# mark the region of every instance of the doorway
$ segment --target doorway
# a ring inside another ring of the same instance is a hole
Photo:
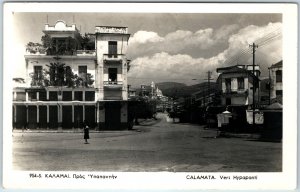
[[[106,102],[105,105],[105,129],[114,130],[119,129],[120,127],[121,108],[120,102]]]

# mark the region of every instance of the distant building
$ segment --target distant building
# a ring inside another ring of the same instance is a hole
[[[153,99],[157,98],[158,97],[163,97],[163,95],[162,91],[158,88],[158,85],[157,87],[153,81],[150,85],[147,85],[143,84],[139,87],[141,87],[140,90],[137,90],[140,96],[147,96]]]
[[[270,104],[270,79],[268,78],[262,78],[260,79],[259,90],[260,90],[259,93],[259,99],[260,97],[259,104],[262,108],[263,107]]]
[[[277,63],[272,65],[269,69],[270,75],[270,95],[271,103],[275,102],[276,101],[282,104],[283,89],[282,84],[282,67],[283,63],[282,60]]]
[[[219,74],[217,81],[219,88],[221,91],[221,105],[242,106],[253,105],[253,83],[255,86],[255,96],[256,102],[258,99],[258,91],[259,77],[260,73],[259,66],[255,66],[255,75],[253,75],[252,70],[252,66],[248,65],[237,65],[233,66],[227,67],[217,69],[217,73]]]
[[[91,127],[95,127],[98,129],[120,129],[127,128],[128,120],[128,105],[127,72],[129,68],[129,61],[126,57],[127,43],[130,36],[127,27],[95,26],[95,34],[82,36],[74,23],[70,27],[63,21],[57,21],[55,26],[45,25],[43,39],[46,44],[46,48],[38,44],[30,43],[27,47],[27,51],[25,55],[26,67],[26,83],[24,87],[15,87],[13,91],[14,96],[13,107],[13,126],[17,128],[25,127],[34,128],[55,128],[60,127],[64,129],[77,127],[81,126],[84,120],[88,121]],[[58,68],[54,66],[59,64],[64,64],[64,67]],[[70,83],[76,78],[75,84]]]
[[[207,84],[204,84],[204,85],[200,91],[195,92],[191,94],[191,103],[196,105],[199,107],[206,107],[210,105],[214,102],[217,91],[218,92],[217,88],[217,84],[213,82],[211,82],[209,86],[209,88]]]
[[[136,97],[136,90],[129,85],[128,86],[128,99]]]

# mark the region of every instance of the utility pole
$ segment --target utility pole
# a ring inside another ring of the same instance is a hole
[[[210,92],[210,80],[213,80],[211,77],[212,72],[210,71],[208,71],[207,74],[207,79],[204,80],[207,80],[208,84],[208,97],[207,101],[209,102]],[[204,102],[205,104],[205,101]]]
[[[250,44],[249,47],[252,47],[253,63],[252,65],[253,67],[252,71],[253,75],[253,87],[252,85],[253,89],[253,108],[252,106],[253,114],[253,128],[255,128],[255,87],[256,89],[255,84],[255,76],[256,78],[255,71],[255,52],[257,47],[258,49],[258,44],[257,46],[254,42],[251,46]]]
[[[269,90],[268,89],[269,92],[269,106],[271,103],[271,77],[270,70],[272,69],[268,68],[269,74],[269,88],[268,86]]]
[[[212,77],[211,76],[212,72],[210,71],[208,71],[207,74],[207,79],[206,79],[208,83],[208,87],[207,94],[208,92],[207,101],[207,105],[205,105],[206,99],[205,100],[206,96],[204,94],[204,106],[208,106],[210,99],[210,80],[214,80],[210,78]],[[208,126],[209,129],[210,127],[210,118],[206,119]]]

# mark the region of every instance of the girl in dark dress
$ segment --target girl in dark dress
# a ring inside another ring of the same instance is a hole
[[[89,134],[89,126],[86,120],[83,122],[84,136],[85,144],[89,144],[87,140],[90,139]]]

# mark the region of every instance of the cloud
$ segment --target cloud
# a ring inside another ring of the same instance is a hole
[[[154,32],[144,31],[138,31],[138,33],[137,31],[131,39],[130,38],[130,43],[134,44],[138,44],[153,43],[163,41],[163,38],[158,35],[158,34]]]
[[[190,54],[193,56],[211,57],[212,56],[220,51],[220,45],[226,43],[228,37],[238,29],[238,25],[225,25],[220,28],[216,30],[212,29],[213,28],[200,29],[194,32],[186,30],[179,30],[169,33],[162,37],[158,35],[158,33],[151,31],[137,31],[129,41],[128,55],[132,58],[153,54],[161,52],[167,52],[173,54]]]
[[[195,78],[204,81],[207,71],[212,71],[216,81],[217,76],[216,72],[216,68],[221,67],[239,64],[252,64],[252,54],[249,45],[255,42],[259,45],[256,51],[256,62],[261,66],[262,75],[266,75],[268,66],[281,60],[282,56],[282,40],[280,35],[282,26],[282,23],[269,23],[268,25],[260,26],[250,25],[241,29],[236,25],[223,26],[217,30],[209,29],[201,29],[195,32],[180,30],[170,33],[163,37],[158,41],[146,44],[133,44],[139,48],[136,53],[144,53],[132,60],[132,67],[129,73],[129,83],[133,84],[136,82],[144,81],[144,83],[151,82],[176,81],[188,83],[196,83],[190,80]],[[200,56],[194,57],[188,53],[188,47],[196,48],[200,51],[206,49],[216,53],[209,57]],[[220,51],[214,51],[214,46],[219,46],[223,44],[224,49]]]
[[[134,84],[134,81],[142,82],[148,82],[155,81],[153,82],[174,81],[184,81],[188,83],[196,83],[191,79],[197,79],[201,82],[207,70],[214,71],[219,65],[223,59],[222,53],[216,56],[208,59],[200,58],[194,58],[189,55],[183,54],[169,55],[171,54],[164,52],[160,52],[162,53],[157,53],[152,56],[139,57],[131,62],[132,67],[128,74],[130,82]]]

